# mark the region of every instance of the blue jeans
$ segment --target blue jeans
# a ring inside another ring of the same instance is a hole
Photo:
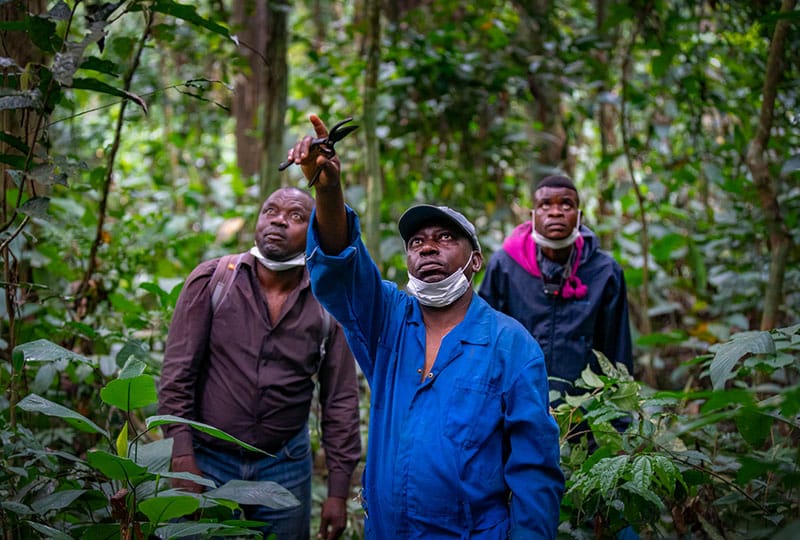
[[[256,457],[212,449],[204,445],[196,445],[194,450],[197,463],[204,476],[214,481],[220,486],[231,480],[264,481],[273,481],[292,492],[300,502],[300,506],[288,509],[276,510],[262,506],[242,505],[243,512],[246,519],[263,521],[269,524],[262,529],[265,538],[274,533],[276,540],[310,540],[311,490],[312,461],[309,432],[305,427],[285,445],[275,456]]]

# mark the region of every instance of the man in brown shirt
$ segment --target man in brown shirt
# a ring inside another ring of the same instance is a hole
[[[334,540],[340,537],[346,525],[346,506],[351,476],[360,458],[359,403],[354,361],[339,325],[330,319],[312,295],[304,256],[307,228],[315,200],[299,188],[281,188],[269,196],[260,210],[255,233],[255,248],[241,257],[226,295],[212,303],[212,279],[218,259],[203,262],[189,274],[176,305],[168,336],[159,393],[159,412],[210,424],[274,456],[260,455],[179,424],[165,426],[165,436],[173,438],[172,470],[190,472],[212,479],[219,485],[233,479],[274,481],[292,491],[301,502],[301,507],[279,511],[258,507],[246,509],[247,517],[270,523],[264,533],[274,533],[279,539],[309,539],[312,459],[307,425],[314,384],[312,376],[319,375],[322,437],[328,471],[328,497],[322,507],[319,539]],[[179,482],[179,488],[201,492],[202,487],[192,482]],[[327,327],[330,331],[323,360],[319,349]]]

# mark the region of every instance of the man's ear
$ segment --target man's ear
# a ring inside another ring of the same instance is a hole
[[[471,268],[474,275],[481,269],[483,262],[483,256],[481,252],[477,251],[473,251],[472,256],[472,261]]]

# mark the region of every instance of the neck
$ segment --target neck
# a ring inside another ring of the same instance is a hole
[[[567,262],[573,249],[573,245],[565,248],[557,249],[548,248],[543,246],[540,246],[543,255],[547,258],[560,264],[563,264]]]
[[[273,271],[260,264],[256,264],[255,267],[259,283],[264,290],[282,291],[290,290],[296,287],[300,283],[305,267],[299,267],[281,271]]]
[[[450,305],[438,308],[427,306],[420,304],[424,325],[430,329],[451,329],[463,320],[471,302],[473,294],[471,286],[460,298]]]

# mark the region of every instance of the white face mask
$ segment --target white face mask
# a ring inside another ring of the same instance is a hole
[[[304,266],[306,262],[305,257],[305,253],[302,251],[293,257],[284,261],[275,261],[264,256],[260,251],[257,246],[253,246],[250,251],[263,266],[272,271],[278,272],[287,270],[293,268]]]
[[[466,293],[470,286],[471,278],[469,281],[464,274],[465,269],[472,263],[472,253],[469,259],[463,268],[459,269],[449,276],[437,282],[429,283],[421,280],[408,273],[408,278],[407,289],[409,294],[417,298],[421,305],[432,307],[444,307],[450,305]]]
[[[532,236],[537,245],[552,249],[562,249],[572,246],[580,235],[581,213],[579,209],[578,214],[578,218],[575,227],[569,236],[562,239],[555,240],[549,239],[537,232],[535,222],[534,211],[531,212],[532,230]]]

